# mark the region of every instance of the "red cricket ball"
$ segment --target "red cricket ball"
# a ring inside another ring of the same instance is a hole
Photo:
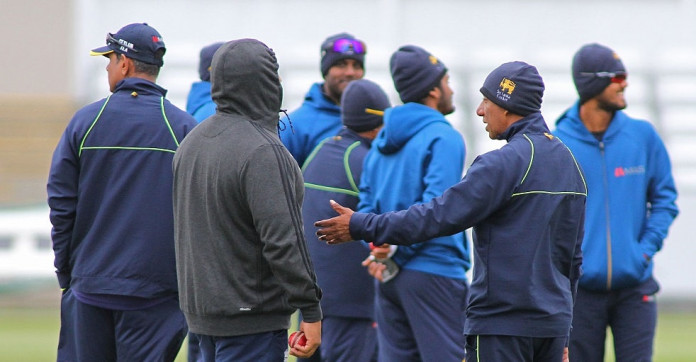
[[[305,346],[307,341],[305,334],[301,331],[295,331],[289,336],[288,340],[288,344],[291,348],[295,346],[296,345],[301,346]]]

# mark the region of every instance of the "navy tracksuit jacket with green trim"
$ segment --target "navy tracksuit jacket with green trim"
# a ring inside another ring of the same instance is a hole
[[[371,254],[369,248],[362,242],[331,246],[317,239],[315,221],[334,216],[335,212],[328,203],[331,198],[347,208],[356,209],[358,202],[359,184],[363,166],[363,161],[369,149],[370,141],[357,135],[354,131],[344,128],[336,136],[326,139],[310,154],[302,168],[305,185],[305,195],[302,209],[305,235],[319,285],[323,291],[321,303],[322,310],[326,316],[350,318],[374,319],[374,279],[360,263]]]
[[[582,259],[581,246],[587,189],[580,168],[565,145],[551,134],[541,114],[534,113],[512,124],[499,138],[509,141],[503,147],[477,157],[462,180],[428,203],[415,205],[406,210],[386,213],[381,215],[354,213],[349,224],[353,239],[393,244],[408,244],[456,233],[473,226],[475,261],[464,333],[468,335],[502,335],[545,338],[568,336],[571,324],[573,303]]]
[[[111,96],[86,106],[78,111],[68,125],[54,153],[47,186],[56,270],[61,288],[71,288],[78,293],[91,294],[122,295],[145,298],[158,298],[177,294],[177,286],[174,249],[172,199],[172,159],[179,144],[196,124],[195,119],[165,99],[166,89],[141,78],[127,78],[118,83]]]

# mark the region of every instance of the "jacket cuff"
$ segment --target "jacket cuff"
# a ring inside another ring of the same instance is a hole
[[[351,215],[349,223],[349,229],[350,235],[353,240],[364,240],[367,242],[372,242],[376,246],[382,245],[382,243],[378,243],[373,240],[367,240],[364,235],[365,234],[364,230],[367,223],[366,219],[372,214],[356,212]]]
[[[309,323],[312,323],[320,321],[323,319],[323,316],[321,308],[319,304],[318,303],[314,306],[310,307],[301,309],[302,316],[302,320]]]
[[[70,273],[66,273],[56,272],[60,288],[63,289],[69,288],[71,279]]]

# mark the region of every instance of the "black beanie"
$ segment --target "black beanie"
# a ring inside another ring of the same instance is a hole
[[[364,59],[366,52],[366,48],[365,43],[355,38],[353,35],[346,33],[340,33],[329,37],[321,44],[321,63],[320,65],[322,76],[326,76],[330,68],[338,61],[344,59],[353,59],[359,62],[364,70]],[[335,50],[335,42],[344,39],[349,41],[345,43],[345,48],[338,51]]]
[[[200,53],[199,68],[199,76],[202,81],[210,81],[210,72],[212,60],[214,54],[225,42],[219,42],[207,46],[201,49]]]
[[[480,91],[485,97],[501,107],[511,112],[522,116],[526,116],[532,113],[540,112],[543,94],[545,87],[542,79],[535,67],[524,62],[517,61],[502,64],[488,75]]]
[[[348,128],[356,132],[362,132],[371,130],[383,124],[383,111],[391,106],[388,98],[384,91],[374,82],[364,79],[351,81],[343,91],[341,99],[341,116],[343,124]]]
[[[610,73],[619,74],[625,74],[626,70],[620,58],[614,51],[607,47],[596,43],[586,44],[577,51],[573,59],[572,68],[573,79],[579,96],[581,104],[601,93],[611,82],[611,77]]]
[[[429,91],[439,84],[447,69],[441,61],[422,48],[411,45],[407,45],[400,48],[391,56],[390,63],[390,69],[394,84],[402,102],[406,103],[411,102],[417,102],[424,98],[428,95]]]

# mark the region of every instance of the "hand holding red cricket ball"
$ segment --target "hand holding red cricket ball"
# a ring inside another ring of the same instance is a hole
[[[291,334],[290,335],[288,339],[288,344],[291,348],[297,346],[295,345],[301,346],[305,346],[307,341],[307,339],[303,331],[296,331]]]
[[[321,344],[321,321],[309,322],[304,320],[300,322],[298,331],[294,332],[289,336],[288,341],[289,349],[288,353],[299,358],[309,358],[314,354]]]

